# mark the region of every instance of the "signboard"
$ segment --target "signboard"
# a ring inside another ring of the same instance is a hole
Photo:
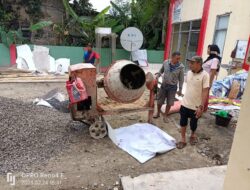
[[[173,16],[172,19],[173,17],[172,23],[180,22],[181,20],[181,12],[183,0],[175,0],[174,8],[173,12]]]
[[[248,71],[249,70],[250,62],[250,38],[249,36],[248,44],[246,50],[245,57],[244,61],[243,68],[244,69]]]
[[[236,57],[234,58],[241,59],[243,60],[244,59],[246,55],[246,51],[248,42],[247,40],[239,40],[237,44],[237,46]]]

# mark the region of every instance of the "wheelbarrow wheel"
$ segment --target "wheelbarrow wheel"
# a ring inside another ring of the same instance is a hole
[[[107,134],[108,132],[106,123],[103,121],[95,121],[94,123],[90,125],[89,130],[90,136],[95,139],[99,139],[104,138]]]

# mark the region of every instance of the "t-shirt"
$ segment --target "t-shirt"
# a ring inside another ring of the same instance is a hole
[[[219,59],[218,58],[214,58],[212,59],[211,59],[203,64],[203,68],[206,72],[210,74],[212,68],[213,69],[217,70],[218,69]]]
[[[184,65],[181,63],[173,64],[172,65],[170,60],[165,60],[167,61],[164,61],[162,66],[159,72],[160,74],[164,73],[163,78],[162,86],[163,88],[166,86],[173,86],[173,89],[175,89],[179,81],[179,90],[182,91],[182,88],[184,80]]]
[[[193,73],[192,71],[188,71],[186,78],[186,90],[182,101],[182,105],[187,108],[194,110],[197,110],[197,107],[201,105],[202,101],[202,90],[205,88],[209,88],[209,74],[205,71],[204,70],[199,73]]]
[[[85,63],[89,63],[94,64],[95,63],[95,59],[100,59],[100,55],[94,51],[90,52],[88,51],[84,51],[84,55],[83,58],[85,61]]]

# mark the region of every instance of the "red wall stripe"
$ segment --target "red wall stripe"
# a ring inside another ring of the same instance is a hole
[[[164,60],[168,59],[170,51],[171,42],[172,26],[172,22],[173,10],[175,2],[175,0],[171,0],[170,3],[169,7],[168,22],[166,29],[165,47],[164,52]]]
[[[204,1],[203,12],[202,19],[201,23],[200,32],[199,38],[197,51],[197,55],[202,56],[203,49],[204,45],[204,41],[207,27],[207,24],[209,12],[211,1],[212,0],[206,0]]]
[[[250,44],[250,35],[249,37],[248,44],[246,52],[246,55],[244,60],[243,69],[244,69],[248,71],[249,69],[250,65],[246,63],[247,55],[248,50],[249,52]],[[249,54],[249,56],[250,56],[250,55]]]
[[[17,54],[16,53],[16,45],[15,44],[11,44],[9,48],[10,56],[10,65],[15,65],[16,63]]]

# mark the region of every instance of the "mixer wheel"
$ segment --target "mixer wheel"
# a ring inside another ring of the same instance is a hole
[[[107,134],[108,132],[106,123],[103,121],[95,121],[89,128],[90,136],[94,138],[95,139],[99,139],[104,138]]]

